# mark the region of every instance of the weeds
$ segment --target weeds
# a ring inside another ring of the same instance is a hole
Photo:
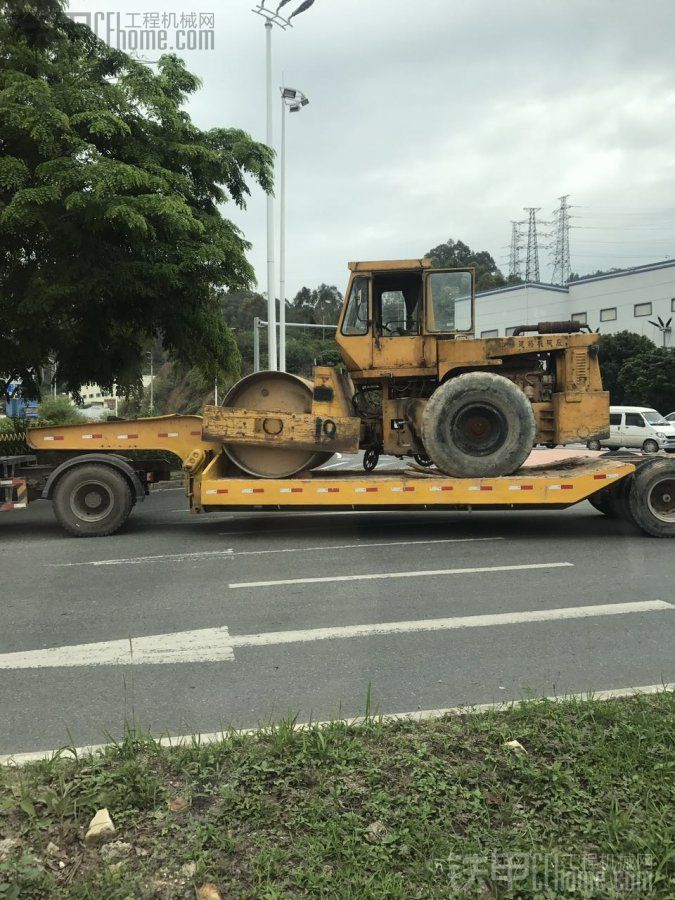
[[[675,893],[675,695],[665,693],[619,701],[530,702],[509,711],[420,722],[389,722],[370,713],[359,726],[340,721],[326,727],[298,728],[293,717],[256,735],[227,734],[220,743],[167,748],[135,727],[102,754],[75,759],[65,754],[24,768],[0,769],[0,840],[10,838],[11,848],[0,854],[0,899],[193,897],[195,884],[208,880],[219,885],[224,895],[255,898],[310,897],[672,897]],[[83,833],[96,808],[108,806],[121,840],[134,850],[116,863],[83,846]],[[517,737],[525,753],[506,749],[504,743]],[[564,880],[547,885],[561,866]]]

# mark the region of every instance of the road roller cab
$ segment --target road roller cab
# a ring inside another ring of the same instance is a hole
[[[609,432],[609,395],[602,390],[596,334],[584,333],[579,322],[524,324],[506,338],[474,339],[475,277],[472,268],[434,269],[429,259],[410,260],[350,263],[351,276],[336,335],[346,372],[317,367],[312,383],[286,373],[262,372],[246,377],[230,391],[222,408],[205,407],[203,438],[220,442],[232,463],[248,474],[265,478],[289,477],[319,466],[335,452],[352,453],[365,449],[365,468],[375,468],[380,453],[416,459],[417,464],[457,477],[495,477],[515,473],[536,444],[556,445],[605,438]]]
[[[422,377],[437,374],[439,341],[471,336],[474,328],[474,270],[469,268],[448,270],[432,269],[430,259],[350,263],[351,276],[341,316],[338,325],[336,340],[346,365],[355,381],[374,380],[404,372],[405,376]]]

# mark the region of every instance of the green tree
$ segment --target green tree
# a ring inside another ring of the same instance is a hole
[[[208,382],[236,374],[240,363],[236,344],[222,317],[219,290],[247,290],[254,276],[245,255],[248,245],[240,231],[220,213],[218,205],[230,200],[243,208],[249,190],[247,178],[270,190],[272,183],[272,151],[237,129],[199,130],[182,106],[200,84],[175,55],[162,56],[155,71],[100,41],[85,25],[73,22],[63,13],[64,0],[0,0],[0,253],[0,357],[4,377],[22,380],[25,394],[38,395],[41,368],[54,357],[60,382],[73,392],[89,380],[109,389],[115,382],[125,391],[139,384],[144,351],[159,337],[170,357],[189,369],[198,368]]]
[[[238,291],[221,295],[221,304],[224,318],[228,326],[237,333],[252,331],[253,320],[256,316],[266,321],[268,313],[266,298],[257,292],[249,291]]]
[[[645,336],[627,331],[612,334],[601,335],[599,346],[599,357],[604,389],[610,392],[611,402],[617,406],[627,402],[626,384],[620,379],[621,370],[626,363],[645,354],[651,353],[655,348],[654,343]]]
[[[480,292],[506,286],[507,280],[497,266],[496,262],[488,251],[474,251],[461,241],[449,240],[428,251],[425,255],[431,259],[435,268],[459,268],[473,266],[476,270],[476,289]]]
[[[675,409],[675,349],[658,348],[653,345],[651,349],[642,352],[624,362],[618,376],[618,383],[623,394],[622,403],[648,406],[656,409],[665,415]]]
[[[43,425],[64,425],[79,424],[86,421],[85,417],[79,412],[76,406],[74,406],[69,397],[58,395],[56,396],[48,396],[38,405],[38,418]]]
[[[322,284],[316,289],[304,287],[297,293],[288,310],[288,320],[302,323],[326,325],[336,325],[343,304],[343,296],[337,287]]]

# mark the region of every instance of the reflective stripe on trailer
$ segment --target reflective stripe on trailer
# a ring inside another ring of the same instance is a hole
[[[82,434],[82,439],[85,440],[102,439],[104,434],[100,433],[95,433],[93,434]]]
[[[571,484],[555,484],[553,485],[549,485],[548,488],[550,490],[572,490],[575,486]]]
[[[357,487],[355,490],[356,493],[374,493],[379,491],[379,488],[375,487]]]
[[[10,503],[12,502],[0,504],[0,511],[7,511],[19,509],[23,509],[27,508],[27,501],[22,501],[24,502]]]
[[[317,489],[317,493],[322,494],[339,493],[340,489],[337,487],[333,487],[327,488],[323,487]]]
[[[493,487],[490,485],[472,485],[468,487],[468,490],[473,492],[488,491],[492,491]]]
[[[118,440],[124,440],[137,439],[139,438],[139,434],[118,434],[117,437]]]
[[[509,488],[510,491],[525,491],[534,490],[534,485],[529,484],[525,485],[515,484],[517,485],[510,485]]]
[[[293,488],[282,488],[279,493],[286,494],[292,494],[303,493],[304,489],[299,487]]]
[[[44,442],[45,441],[60,441],[64,440],[64,436],[62,435],[49,435],[43,437]]]
[[[594,475],[594,480],[602,480],[615,479],[619,478],[619,475],[615,473],[603,473]]]
[[[229,494],[229,489],[209,489],[205,491],[206,495],[214,495]]]
[[[162,433],[158,433],[158,437],[161,438],[175,438],[179,436],[179,432],[164,432]]]

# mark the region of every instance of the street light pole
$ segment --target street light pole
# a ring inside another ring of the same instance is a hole
[[[285,223],[286,215],[286,104],[282,88],[282,100],[281,115],[282,119],[281,130],[281,157],[280,164],[281,168],[280,181],[280,275],[279,340],[279,371],[286,372],[286,292],[285,283],[286,271]]]
[[[286,318],[286,287],[285,283],[286,269],[286,118],[287,110],[291,112],[298,112],[310,102],[303,93],[294,89],[281,86],[281,93],[282,109],[281,107],[282,123],[280,193],[280,304],[279,327],[279,367],[280,371],[286,371],[286,336],[285,332]]]
[[[275,289],[274,252],[275,248],[274,221],[274,199],[271,191],[267,196],[267,265],[268,319],[269,324],[268,335],[269,360],[268,365],[270,370],[277,370],[276,300]],[[266,139],[268,147],[273,148],[273,112],[272,89],[272,22],[269,18],[265,20],[266,37],[266,72],[267,94],[267,130]]]
[[[265,4],[268,0],[259,0],[258,4],[252,11],[264,18],[266,33],[266,63],[267,119],[266,142],[268,147],[273,148],[272,56],[272,36],[273,24],[283,29],[293,26],[291,21],[296,16],[308,10],[316,0],[304,0],[288,18],[280,15],[280,10],[292,0],[280,0],[275,10],[266,8]],[[277,353],[275,279],[274,236],[274,196],[269,192],[267,199],[267,271],[268,315],[268,365],[270,370],[278,370]],[[285,308],[282,313],[285,320]]]

